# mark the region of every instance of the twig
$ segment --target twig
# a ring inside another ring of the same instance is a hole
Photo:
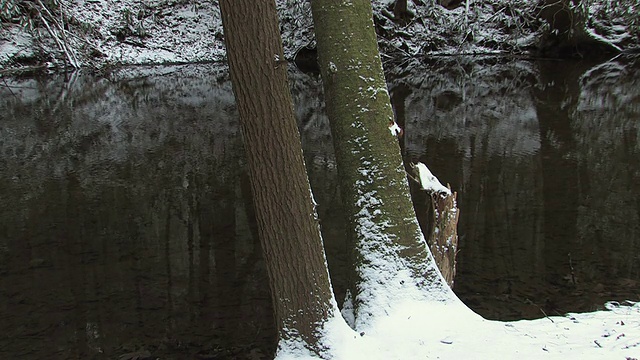
[[[12,91],[11,86],[7,84],[6,79],[2,78],[4,85],[9,91],[13,97],[17,98],[16,94]]]
[[[538,308],[545,317],[553,323],[555,323],[553,319],[550,317],[548,315],[543,309],[543,308],[529,299],[527,298],[526,297],[524,302],[532,305],[538,307]]]
[[[571,255],[572,254],[568,253],[569,262],[570,270],[571,277],[573,285],[575,285],[577,284],[575,274],[574,268],[572,264],[572,260]]]
[[[39,0],[35,0],[39,6],[37,9],[40,20],[42,21],[50,35],[56,43],[58,47],[64,54],[67,58],[69,65],[74,68],[79,68],[77,60],[72,52],[67,48],[64,34],[64,30],[56,20],[55,18],[45,5]],[[53,23],[60,31],[64,35],[59,36],[57,32],[51,27],[49,23],[46,19],[41,10],[42,8],[53,22]]]

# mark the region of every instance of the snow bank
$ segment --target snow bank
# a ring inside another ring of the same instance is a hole
[[[143,2],[132,0],[78,0],[60,2],[65,31],[65,39],[79,58],[81,65],[94,67],[119,65],[216,62],[225,60],[224,35],[217,1],[208,2],[161,0],[150,0]],[[372,2],[381,51],[386,55],[385,59],[399,62],[424,55],[487,54],[507,53],[520,54],[533,50],[545,25],[536,17],[535,2],[524,0],[509,1],[499,0],[468,2],[463,6],[450,10],[430,2],[408,2],[408,10],[412,14],[407,24],[394,18],[391,0],[376,0]],[[18,24],[2,23],[3,36],[0,40],[0,67],[17,67],[35,61],[52,67],[63,66],[63,55],[46,31],[41,31],[44,41],[33,41]],[[592,28],[587,29],[591,35],[621,48],[638,47],[637,26],[638,16],[624,10],[624,4],[614,8],[603,1],[595,1],[589,8]],[[297,50],[315,42],[309,1],[277,0],[286,59],[292,60]],[[43,51],[35,51],[37,46],[41,46]]]
[[[428,303],[417,301],[406,301],[386,316],[380,317],[370,333],[358,333],[350,329],[341,318],[333,318],[325,325],[323,345],[327,348],[322,358],[357,360],[460,359],[631,359],[640,356],[640,303],[621,305],[613,302],[606,305],[608,310],[595,312],[512,322],[502,322],[486,320],[472,312],[461,303]],[[302,359],[319,359],[298,343],[285,343],[280,345],[276,360]]]

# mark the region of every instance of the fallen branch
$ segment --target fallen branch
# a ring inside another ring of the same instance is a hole
[[[39,20],[44,26],[58,48],[64,55],[66,59],[66,63],[73,68],[79,68],[79,63],[75,54],[75,51],[68,45],[64,25],[60,23],[47,7],[41,0],[36,0],[35,3],[30,5],[33,10],[35,10]]]

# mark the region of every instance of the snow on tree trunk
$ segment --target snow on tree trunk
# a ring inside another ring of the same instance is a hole
[[[376,315],[391,311],[394,305],[405,299],[449,300],[454,297],[435,265],[420,229],[412,205],[408,185],[397,139],[390,130],[395,125],[378,49],[372,16],[371,2],[367,0],[340,1],[328,0],[313,0],[312,7],[320,66],[327,110],[332,130],[343,199],[348,220],[348,235],[353,253],[354,269],[351,288],[353,312],[352,326],[361,331],[370,327],[376,319]]]
[[[239,112],[244,144],[249,168],[259,233],[269,278],[275,317],[280,339],[284,341],[303,339],[311,349],[319,353],[322,326],[337,310],[329,280],[321,237],[304,164],[301,144],[293,109],[293,104],[287,81],[287,67],[283,60],[283,51],[274,1],[222,0],[220,4],[232,83]]]

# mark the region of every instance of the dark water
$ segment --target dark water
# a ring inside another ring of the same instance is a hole
[[[600,64],[562,62],[483,64],[460,62],[448,65],[447,70],[426,73],[418,83],[413,77],[399,82],[411,92],[396,91],[396,98],[403,99],[407,132],[406,147],[409,156],[419,158],[430,166],[436,175],[459,191],[461,246],[455,290],[470,307],[486,317],[497,319],[533,318],[570,312],[600,309],[606,300],[640,299],[640,104],[640,73],[637,65],[614,62]]]
[[[275,338],[267,280],[256,235],[253,211],[231,87],[221,70],[206,66],[123,70],[105,77],[77,76],[40,79],[8,79],[0,85],[0,359],[123,359],[143,358],[182,359],[271,358]],[[450,183],[459,194],[461,247],[456,285],[458,296],[483,316],[498,319],[532,318],[566,312],[595,310],[608,300],[640,300],[640,76],[638,65],[613,61],[606,64],[473,61],[460,59],[426,66],[390,84],[398,120],[405,125],[404,151],[407,158],[423,160],[442,181]],[[336,169],[318,80],[294,72],[292,84],[310,178],[318,203],[332,276],[338,299],[344,292],[345,254]]]

